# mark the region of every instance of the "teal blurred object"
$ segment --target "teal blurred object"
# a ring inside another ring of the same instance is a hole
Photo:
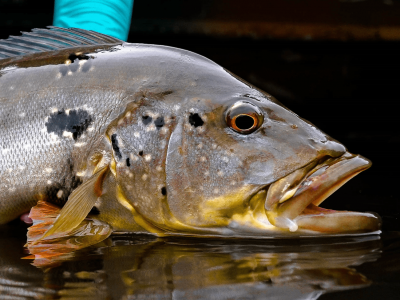
[[[74,27],[88,30],[92,30],[118,38],[126,42],[129,31],[134,0],[55,0],[53,25],[58,27],[69,28]]]

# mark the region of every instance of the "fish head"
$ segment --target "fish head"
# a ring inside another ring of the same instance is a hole
[[[380,219],[372,213],[343,212],[323,209],[319,206],[327,197],[347,181],[372,165],[366,158],[348,153],[344,146],[285,107],[270,95],[256,88],[212,62],[202,60],[196,64],[196,57],[186,66],[180,66],[178,71],[187,73],[172,81],[181,83],[168,86],[155,93],[146,93],[141,102],[124,113],[130,121],[120,121],[118,132],[108,134],[115,150],[122,151],[117,159],[115,171],[121,195],[133,208],[138,219],[149,231],[195,235],[267,238],[275,236],[286,236],[365,233],[379,230]]]

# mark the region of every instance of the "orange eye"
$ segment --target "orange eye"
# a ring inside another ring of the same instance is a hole
[[[263,115],[258,107],[251,103],[247,101],[238,101],[233,105],[229,108],[226,114],[226,121],[228,126],[235,131],[242,134],[250,134],[256,130],[262,125],[263,121]]]

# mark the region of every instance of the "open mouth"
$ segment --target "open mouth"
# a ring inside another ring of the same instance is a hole
[[[315,161],[277,181],[270,185],[265,202],[265,209],[269,222],[276,227],[288,229],[293,232],[299,229],[314,231],[320,233],[353,233],[372,232],[380,229],[380,218],[376,214],[346,211],[339,211],[322,208],[318,206],[327,198],[350,179],[371,166],[370,161],[358,155],[354,155],[347,152],[339,158],[325,158]]]

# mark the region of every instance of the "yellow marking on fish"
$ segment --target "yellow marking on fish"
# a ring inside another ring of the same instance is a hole
[[[154,226],[145,220],[143,218],[129,202],[124,195],[119,185],[117,187],[117,193],[116,197],[118,202],[126,208],[132,213],[133,219],[138,225],[149,232],[154,233],[155,233],[159,236],[164,236],[164,232],[158,228]]]

